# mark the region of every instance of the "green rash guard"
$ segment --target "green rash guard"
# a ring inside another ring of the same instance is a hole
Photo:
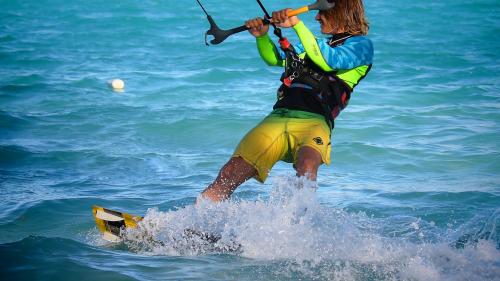
[[[347,34],[336,34],[328,38],[316,38],[303,22],[299,22],[293,28],[300,39],[300,43],[292,46],[295,52],[303,62],[305,68],[299,71],[308,70],[291,79],[282,74],[282,81],[284,82],[278,90],[278,98],[273,108],[303,111],[323,115],[332,129],[334,125],[334,120],[347,105],[352,91],[362,78],[366,76],[371,67],[373,55],[373,46],[370,40],[365,36],[354,36]],[[273,43],[268,34],[256,38],[259,54],[268,65],[286,67],[286,55],[284,51]],[[292,69],[287,75],[299,73]]]
[[[332,39],[322,38],[315,38],[311,31],[301,21],[293,27],[300,40],[300,44],[292,46],[302,59],[306,56],[316,65],[325,72],[333,72],[348,85],[352,90],[367,73],[372,63],[373,55],[373,46],[370,40],[365,36],[353,36],[344,41],[342,45],[331,47],[329,43]],[[285,53],[273,43],[268,34],[264,35],[256,38],[257,45],[260,56],[268,65],[285,67]]]

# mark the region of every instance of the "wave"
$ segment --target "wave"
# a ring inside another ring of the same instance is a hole
[[[0,276],[4,277],[8,276],[9,280],[70,280],[78,276],[78,280],[137,280],[134,278],[126,275],[116,269],[112,271],[108,263],[101,261],[104,264],[95,264],[92,260],[107,257],[109,263],[114,255],[102,250],[85,245],[69,239],[57,238],[49,238],[38,236],[30,236],[19,241],[5,244],[0,244]],[[92,257],[87,256],[91,253]]]

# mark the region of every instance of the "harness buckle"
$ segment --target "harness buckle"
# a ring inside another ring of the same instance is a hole
[[[285,86],[290,87],[292,83],[292,79],[289,78],[292,76],[284,78],[283,83]]]
[[[290,87],[294,79],[298,77],[299,75],[300,74],[296,71],[294,71],[291,75],[283,79],[283,84],[287,86],[288,87]]]

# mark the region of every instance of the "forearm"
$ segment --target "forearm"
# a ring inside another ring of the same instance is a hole
[[[284,66],[284,61],[279,54],[279,53],[276,47],[270,38],[268,34],[256,38],[257,47],[260,55],[261,57],[266,63],[267,64],[271,66]]]
[[[302,21],[298,22],[293,28],[297,34],[299,38],[308,57],[318,66],[325,71],[332,71],[333,69],[329,66],[327,62],[323,56],[317,41],[315,37],[309,29],[305,25]]]

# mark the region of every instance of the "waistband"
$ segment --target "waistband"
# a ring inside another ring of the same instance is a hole
[[[310,119],[319,119],[324,120],[324,116],[320,114],[310,112],[298,110],[294,110],[283,108],[277,108],[272,111],[268,116],[279,117],[291,118]]]

